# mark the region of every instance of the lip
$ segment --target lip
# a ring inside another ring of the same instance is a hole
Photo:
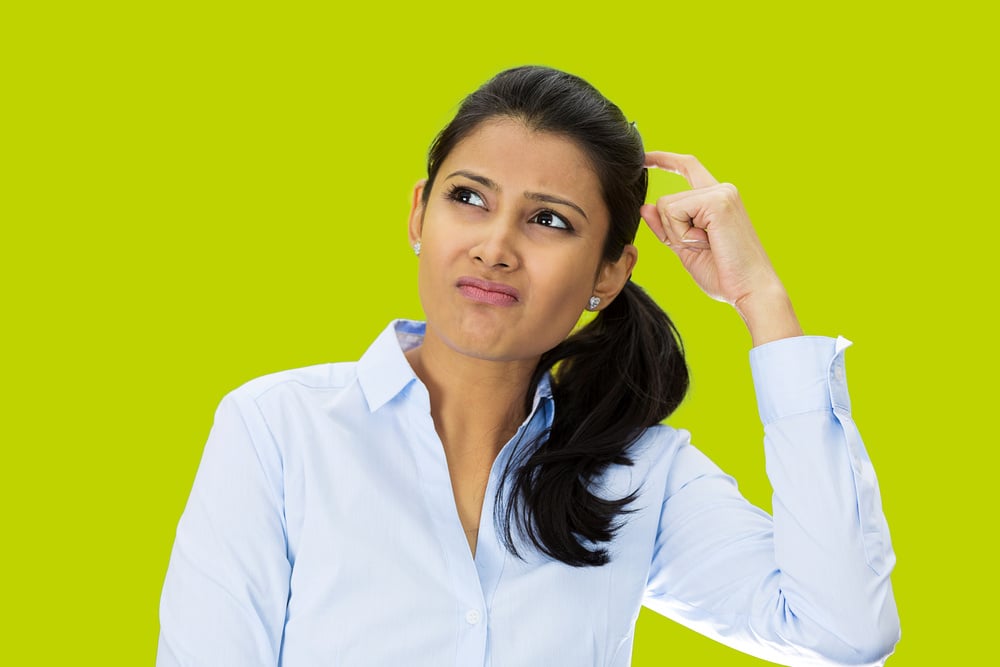
[[[474,301],[500,306],[514,305],[520,301],[520,295],[517,289],[508,285],[467,276],[464,276],[458,279],[456,285],[461,293],[467,298]]]

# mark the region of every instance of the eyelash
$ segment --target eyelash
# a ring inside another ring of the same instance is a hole
[[[565,227],[555,227],[550,224],[544,224],[540,222],[535,223],[542,226],[560,230],[560,231],[573,232],[574,230],[571,224],[562,216],[550,210],[542,210],[530,219],[538,221],[537,220],[540,216],[547,215],[562,221]]]
[[[469,188],[458,185],[452,185],[446,194],[446,198],[459,203],[472,206],[478,206],[467,201],[463,201],[462,197],[467,194],[472,195],[484,201],[482,197],[477,193]]]
[[[568,232],[573,232],[574,228],[568,220],[561,215],[549,209],[545,209],[537,213],[529,219],[541,226]],[[478,208],[485,208],[462,199],[467,195],[472,195],[482,200],[484,199],[472,189],[459,185],[451,185],[446,194],[446,198],[451,201],[470,206],[474,206]],[[540,216],[550,216],[559,220],[565,225],[565,228],[542,223],[537,221]]]

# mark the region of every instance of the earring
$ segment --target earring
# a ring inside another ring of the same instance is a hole
[[[599,305],[601,301],[600,297],[595,296],[591,296],[588,303],[588,310],[596,310]]]
[[[421,244],[419,241],[413,244],[413,250],[416,256],[419,256],[421,251]]]

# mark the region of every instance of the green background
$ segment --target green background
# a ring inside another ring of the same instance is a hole
[[[175,530],[218,402],[227,391],[257,375],[306,364],[355,359],[391,318],[421,316],[405,227],[411,185],[423,175],[425,149],[463,96],[501,68],[532,62],[564,68],[590,80],[637,122],[649,148],[696,154],[720,180],[735,182],[809,333],[851,337],[848,365],[855,411],[879,477],[899,563],[893,577],[904,632],[892,665],[930,665],[971,663],[992,641],[997,584],[991,553],[997,437],[986,425],[998,370],[989,322],[995,301],[996,231],[995,30],[963,1],[932,4],[853,2],[803,4],[634,2],[561,6],[535,2],[418,5],[170,2],[5,4],[0,11],[0,268],[3,290],[3,495],[4,519],[2,661],[6,664],[151,665],[156,647],[158,598]],[[670,422],[692,430],[697,444],[735,477],[750,500],[769,508],[770,500],[746,356],[750,339],[734,311],[701,295],[670,254],[643,228],[636,279],[658,298],[684,334],[694,375],[692,396]],[[638,625],[634,664],[762,665],[644,610]],[[679,178],[655,173],[651,183],[657,195],[682,188]]]

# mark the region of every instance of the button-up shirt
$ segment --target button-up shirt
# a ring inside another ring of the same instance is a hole
[[[474,558],[458,516],[444,451],[431,417],[429,395],[403,354],[422,340],[423,323],[398,320],[389,325],[358,362],[319,365],[260,377],[229,393],[220,404],[174,544],[161,601],[158,665],[252,666],[567,667],[630,665],[635,620],[642,605],[740,650],[783,664],[880,664],[900,635],[889,576],[894,560],[874,472],[851,415],[843,364],[845,338],[801,337],[772,342],[751,350],[751,365],[764,432],[767,473],[774,489],[773,517],[743,499],[734,481],[691,444],[689,432],[662,425],[649,428],[630,450],[633,466],[612,466],[592,489],[611,499],[639,491],[609,549],[611,563],[600,567],[572,567],[542,554],[514,533],[521,560],[505,550],[493,523],[498,481],[513,450],[550,426],[555,408],[547,377],[538,386],[530,414],[495,459],[488,480]]]

